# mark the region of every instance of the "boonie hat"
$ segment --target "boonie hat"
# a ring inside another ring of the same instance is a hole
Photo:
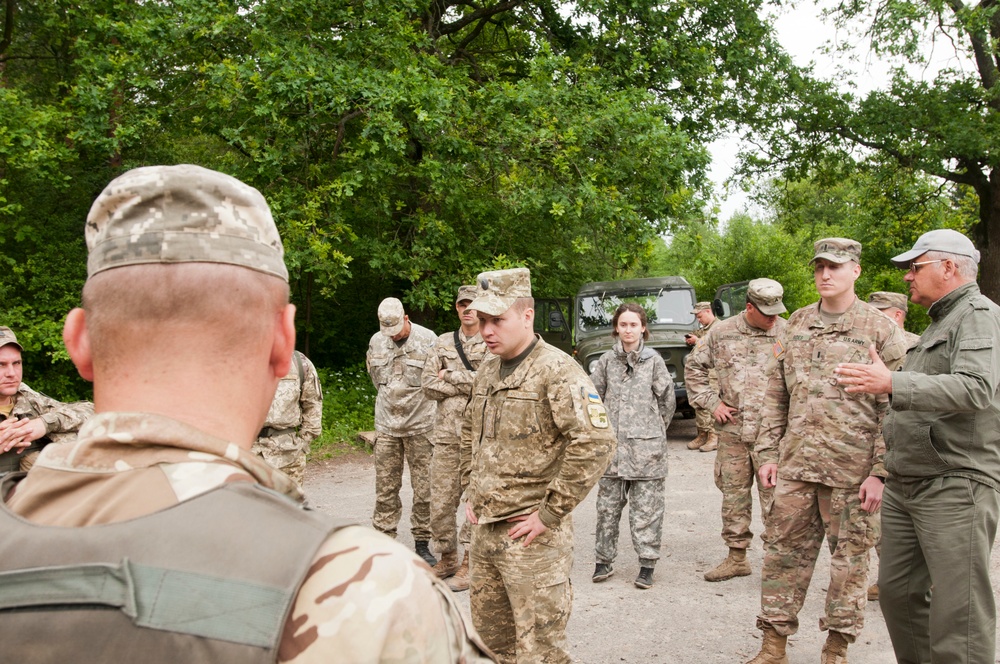
[[[702,311],[711,309],[711,303],[703,301],[701,302],[697,302],[694,306],[690,313],[692,314],[696,314]]]
[[[402,331],[405,323],[405,314],[402,303],[399,299],[392,297],[383,299],[378,308],[378,316],[381,333],[389,337],[394,337]]]
[[[919,237],[911,250],[892,258],[891,262],[897,267],[906,269],[914,259],[929,251],[937,251],[971,257],[978,264],[980,260],[980,253],[969,238],[957,231],[950,229],[939,229],[927,232]]]
[[[766,278],[759,278],[750,281],[748,285],[747,297],[760,312],[768,316],[778,315],[787,311],[783,303],[783,288],[779,282]]]
[[[14,345],[23,351],[23,347],[18,343],[15,335],[9,327],[4,326],[0,326],[0,347],[8,345]]]
[[[474,301],[478,295],[478,288],[473,285],[461,285],[458,290],[455,302],[458,303],[464,301]]]
[[[490,316],[499,316],[506,312],[519,297],[531,297],[530,271],[526,268],[516,268],[504,270],[492,271],[480,273],[477,278],[477,297],[468,307]]]
[[[868,299],[868,303],[874,307],[881,310],[889,308],[896,308],[906,312],[908,309],[908,299],[906,295],[895,292],[878,291],[871,293]]]
[[[193,165],[141,167],[131,170],[111,181],[94,202],[87,217],[85,236],[89,254],[87,266],[88,278],[108,269],[140,264],[200,262],[237,265],[275,276],[287,282],[288,274],[283,258],[283,246],[267,203],[258,190],[228,175]]]
[[[860,263],[860,257],[862,249],[862,245],[857,241],[845,238],[826,238],[814,242],[814,257],[810,260],[810,264],[819,259],[825,259],[835,263],[842,264],[853,260],[854,261]]]

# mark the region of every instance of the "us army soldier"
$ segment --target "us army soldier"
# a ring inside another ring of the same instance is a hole
[[[0,474],[30,469],[42,448],[51,442],[63,442],[72,438],[81,425],[93,414],[93,404],[86,401],[67,403],[60,402],[32,389],[23,382],[22,347],[9,327],[0,327]]]
[[[746,308],[739,315],[717,323],[691,354],[686,365],[685,380],[690,401],[713,415],[718,430],[719,442],[715,465],[715,483],[722,493],[722,537],[729,550],[728,558],[703,576],[708,581],[716,582],[752,574],[745,553],[752,539],[752,489],[759,464],[754,450],[767,381],[764,370],[777,337],[785,327],[785,320],[778,315],[787,311],[783,303],[783,288],[777,281],[762,278],[753,280],[748,285]],[[757,487],[764,519],[770,512],[773,490],[762,486],[758,480]],[[709,377],[712,370],[717,374],[718,390],[712,390]]]
[[[462,431],[462,476],[467,488],[466,514],[472,525],[470,604],[474,623],[501,662],[569,663],[565,634],[572,601],[570,578],[573,540],[572,511],[596,483],[613,455],[616,441],[605,410],[589,378],[571,357],[545,343],[533,330],[534,309],[528,269],[520,268],[480,273],[477,282],[479,294],[469,307],[477,312],[482,336],[494,356],[482,364],[476,376]]]
[[[695,405],[694,409],[698,435],[687,444],[687,449],[705,452],[715,451],[718,447],[718,437],[711,412]],[[717,322],[709,302],[697,302],[692,311],[701,326],[691,333],[685,335],[685,341],[688,345],[696,347],[709,332]],[[716,372],[710,371],[710,385],[713,390],[717,389]],[[685,361],[685,374],[687,370],[687,362],[691,354]]]
[[[87,218],[88,274],[80,308],[68,313],[64,331],[65,346],[83,378],[93,380],[96,412],[70,444],[47,446],[22,482],[10,475],[0,486],[6,502],[0,510],[0,587],[19,589],[6,597],[0,628],[5,660],[37,663],[133,661],[168,664],[179,662],[428,662],[487,661],[447,590],[415,555],[369,528],[336,523],[302,507],[295,483],[250,452],[279,382],[291,367],[296,333],[281,240],[261,193],[227,175],[190,165],[134,169],[111,182],[94,203]]]
[[[870,294],[868,301],[869,304],[879,310],[885,315],[894,321],[901,330],[908,349],[913,347],[920,341],[920,336],[905,330],[905,321],[908,311],[908,299],[906,295],[894,292],[877,291]]]
[[[757,442],[761,484],[775,487],[762,580],[761,610],[756,624],[764,633],[763,648],[752,664],[785,663],[786,639],[798,629],[798,618],[824,535],[831,551],[831,575],[820,630],[830,630],[820,656],[822,664],[844,664],[848,648],[863,628],[869,553],[879,529],[878,514],[886,471],[880,425],[889,401],[884,397],[848,394],[837,382],[834,370],[840,362],[864,362],[872,344],[887,365],[898,366],[906,351],[900,330],[877,310],[856,297],[853,287],[860,273],[861,244],[851,239],[831,238],[816,241],[812,263],[820,301],[793,312],[774,347]]]
[[[479,332],[479,323],[475,311],[467,308],[477,295],[476,286],[466,285],[458,289],[455,306],[460,320],[460,330],[440,335],[424,366],[422,377],[423,390],[426,397],[437,402],[436,424],[431,434],[433,453],[431,464],[431,529],[434,547],[440,558],[434,569],[439,578],[447,578],[449,587],[454,591],[463,591],[469,588],[469,529],[466,521],[457,532],[456,517],[462,494],[460,471],[460,442],[463,413],[468,403],[475,372],[489,351]],[[460,565],[457,554],[458,534],[465,550]]]
[[[380,330],[371,337],[366,357],[366,369],[377,390],[375,409],[375,428],[376,502],[373,517],[373,528],[395,538],[402,507],[400,498],[404,461],[409,466],[413,497],[411,516],[411,530],[417,552],[431,567],[438,563],[429,550],[430,530],[430,467],[432,448],[428,434],[435,422],[436,402],[426,398],[421,383],[423,367],[438,337],[432,331],[410,321],[398,298],[385,298],[378,307]]]

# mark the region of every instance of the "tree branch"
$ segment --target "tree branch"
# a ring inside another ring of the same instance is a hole
[[[5,52],[12,42],[15,10],[16,5],[15,0],[6,0],[5,5],[4,20],[3,37],[0,43],[0,55]]]
[[[513,9],[522,4],[523,0],[507,0],[488,7],[481,8],[451,23],[446,24],[442,24],[438,32],[439,36],[452,34],[461,30],[471,24],[485,18],[489,18]]]

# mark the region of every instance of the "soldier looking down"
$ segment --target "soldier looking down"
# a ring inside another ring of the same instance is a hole
[[[718,437],[711,412],[692,403],[694,407],[698,435],[687,444],[687,449],[708,452],[718,450]],[[696,303],[695,307],[691,310],[700,324],[698,329],[685,335],[685,341],[688,345],[697,347],[717,322],[710,303],[704,301]],[[716,374],[714,370],[709,373],[711,387],[714,391],[717,387]],[[687,370],[687,363],[690,359],[690,353],[685,360],[685,374]]]

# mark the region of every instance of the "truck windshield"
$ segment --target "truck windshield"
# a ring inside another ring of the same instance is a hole
[[[613,315],[618,306],[625,302],[634,302],[642,306],[646,313],[649,325],[667,325],[690,326],[694,321],[690,291],[686,290],[638,290],[616,291],[578,297],[578,331],[594,331],[604,329],[610,330]]]

